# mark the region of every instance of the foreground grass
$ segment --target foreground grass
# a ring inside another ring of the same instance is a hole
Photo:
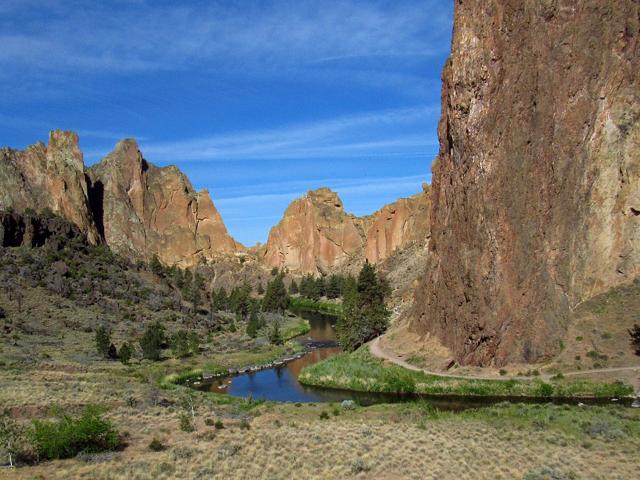
[[[339,315],[342,313],[342,304],[317,301],[301,297],[289,297],[289,307],[293,309],[297,309],[319,311]]]
[[[549,383],[539,379],[525,380],[510,380],[506,381],[452,378],[429,375],[422,372],[409,370],[395,365],[388,365],[371,355],[367,347],[363,347],[353,354],[343,353],[306,368],[301,372],[299,379],[302,384],[322,387],[346,389],[368,392],[403,393],[414,393],[434,395],[486,396],[567,398],[572,397],[623,397],[633,394],[633,387],[622,383],[597,383],[585,380],[560,380]]]

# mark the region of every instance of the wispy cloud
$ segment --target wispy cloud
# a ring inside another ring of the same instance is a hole
[[[183,161],[208,161],[330,158],[360,157],[383,155],[388,156],[397,155],[426,154],[435,144],[434,140],[423,133],[406,133],[425,131],[426,122],[438,114],[438,106],[408,108],[346,116],[302,125],[292,125],[264,131],[242,132],[179,141],[158,143],[141,142],[143,153],[152,161],[164,162]]]
[[[323,62],[368,57],[397,57],[428,56],[437,53],[437,42],[428,42],[449,28],[449,20],[438,6],[438,0],[384,2],[326,1],[287,1],[208,2],[188,5],[153,2],[92,2],[80,0],[62,1],[20,2],[8,1],[3,10],[13,16],[0,22],[0,63],[27,64],[31,67],[59,70],[138,71],[179,69],[194,64],[204,67],[215,65],[242,69],[253,67],[276,69],[288,64]],[[21,22],[14,22],[17,15]]]

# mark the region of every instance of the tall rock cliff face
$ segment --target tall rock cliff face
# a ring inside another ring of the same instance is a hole
[[[310,191],[303,197],[291,203],[278,225],[272,228],[267,243],[258,253],[260,261],[268,267],[286,268],[293,273],[327,273],[362,264],[365,259],[375,263],[388,258],[395,250],[403,248],[412,243],[425,241],[429,234],[429,192],[426,186],[425,191],[411,197],[399,200],[366,217],[356,217],[345,212],[342,201],[336,193],[327,188]]]
[[[396,250],[406,248],[409,244],[424,242],[430,235],[430,194],[429,187],[425,184],[424,191],[408,198],[402,198],[391,204],[387,205],[366,219],[365,224],[369,226],[366,230],[366,239],[365,256],[369,262],[376,263],[387,258]]]
[[[285,268],[292,272],[301,273],[309,273],[328,272],[348,262],[350,257],[362,251],[364,246],[362,227],[354,216],[347,214],[344,210],[342,202],[336,193],[327,188],[323,188],[314,191],[310,191],[303,197],[292,202],[286,210],[281,221],[271,229],[267,243],[258,254],[262,263],[269,267]]]
[[[114,151],[97,164],[87,170],[90,181],[90,197],[99,230],[113,251],[131,258],[149,258],[155,254],[165,264],[187,267],[195,265],[202,259],[211,259],[220,254],[228,254],[243,250],[242,246],[231,238],[207,191],[196,192],[185,175],[173,166],[159,168],[145,161],[134,140],[124,140],[118,143]]]
[[[87,185],[84,171],[83,156],[78,145],[78,136],[74,132],[51,131],[47,147],[40,142],[21,151],[6,148],[0,149],[0,210],[13,210],[17,212],[28,210],[40,211],[49,210],[75,224],[88,238],[93,244],[100,240],[89,206]]]
[[[429,268],[416,295],[413,330],[436,333],[461,363],[482,365],[541,360],[560,351],[559,341],[574,305],[613,286],[632,280],[640,271],[640,3],[633,0],[456,0],[452,53],[443,73],[442,116],[439,128],[440,154],[434,168],[431,251]]]

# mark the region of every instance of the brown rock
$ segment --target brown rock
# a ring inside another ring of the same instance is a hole
[[[48,145],[37,143],[22,151],[6,148],[0,149],[0,210],[11,209],[19,213],[26,210],[41,211],[49,210],[75,224],[88,238],[91,243],[99,242],[99,235],[95,227],[89,207],[82,152],[79,150],[77,133],[56,130],[50,133]]]
[[[412,328],[420,333],[435,332],[462,364],[501,365],[509,361],[538,361],[556,354],[572,308],[578,303],[623,282],[628,282],[640,273],[640,104],[640,5],[636,0],[533,1],[511,0],[468,0],[455,3],[453,52],[443,72],[442,116],[439,127],[440,153],[434,168],[431,252],[428,271],[417,292]]]
[[[174,166],[159,168],[147,162],[142,156],[134,139],[120,141],[114,150],[98,164],[88,169],[91,186],[92,207],[96,213],[98,228],[113,251],[131,258],[149,258],[155,255],[165,264],[184,267],[196,265],[203,259],[209,260],[221,254],[232,254],[245,249],[231,238],[207,191],[195,192],[187,177]]]
[[[366,243],[365,254],[368,261],[372,263],[376,263],[389,257],[395,250],[406,248],[410,243],[422,243],[430,236],[430,196],[429,187],[425,186],[424,191],[409,198],[402,198],[395,202],[385,206],[366,220],[368,227],[366,231]]]
[[[350,256],[362,252],[364,244],[362,229],[355,216],[347,214],[344,210],[342,202],[336,193],[327,188],[322,188],[314,191],[310,191],[303,197],[292,202],[286,210],[283,219],[271,229],[267,243],[259,254],[262,263],[269,267],[286,268],[291,272],[302,273],[310,273],[327,272],[347,262]]]

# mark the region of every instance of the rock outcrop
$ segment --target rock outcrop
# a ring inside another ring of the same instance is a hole
[[[556,354],[572,308],[580,302],[637,276],[640,272],[640,5],[636,0],[543,0],[468,0],[455,2],[454,36],[451,56],[443,71],[442,116],[439,128],[440,154],[433,168],[433,198],[429,267],[417,292],[412,327],[417,333],[435,333],[461,364],[500,365],[512,361],[536,362]]]
[[[289,272],[302,273],[328,272],[349,261],[350,257],[364,251],[363,229],[357,218],[345,212],[342,202],[336,193],[327,188],[310,191],[303,197],[292,202],[286,210],[281,221],[271,229],[267,243],[258,254],[262,263],[269,267],[286,268]]]
[[[196,192],[185,175],[174,166],[159,168],[147,162],[143,157],[135,140],[128,139],[119,142],[114,150],[99,163],[88,169],[91,205],[96,217],[98,229],[112,250],[129,258],[148,259],[155,255],[165,264],[186,267],[195,265],[203,259],[210,260],[221,254],[232,254],[244,249],[228,233],[221,217],[207,191]]]
[[[412,243],[422,243],[429,237],[429,190],[426,186],[424,191],[409,198],[403,198],[366,217],[357,217],[345,212],[342,201],[336,193],[327,188],[312,191],[291,203],[285,212],[283,218],[270,232],[267,243],[258,252],[259,260],[268,267],[286,268],[291,273],[305,274],[327,273],[361,265],[366,259],[375,264],[389,257],[395,250],[403,248]]]
[[[87,238],[76,225],[60,217],[27,213],[12,213],[0,212],[0,247],[17,247],[24,246],[32,248],[46,246],[54,250],[58,250],[69,242],[73,242],[77,245],[88,245]]]
[[[366,239],[365,256],[369,262],[376,263],[389,257],[394,251],[405,248],[410,244],[426,242],[430,235],[430,195],[429,188],[425,183],[423,187],[424,191],[408,198],[402,198],[395,202],[384,207],[365,220],[367,226],[366,233]]]
[[[29,210],[42,212],[47,210],[66,219],[77,226],[93,244],[100,240],[88,203],[88,193],[82,153],[79,148],[77,133],[56,130],[50,133],[48,144],[38,143],[22,151],[6,148],[0,149],[0,210],[11,210],[19,213]]]

